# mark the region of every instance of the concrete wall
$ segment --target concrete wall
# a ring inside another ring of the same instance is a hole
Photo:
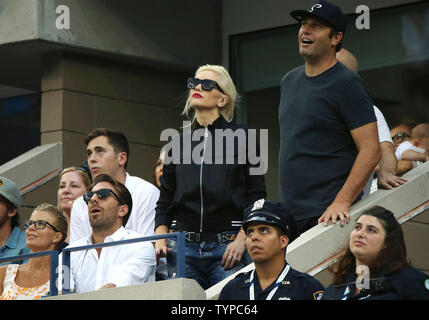
[[[56,205],[56,191],[58,184],[57,177],[62,168],[62,147],[61,143],[54,143],[52,144],[47,144],[37,147],[6,163],[0,166],[0,175],[8,178],[14,181],[18,186],[22,195],[22,203],[21,207],[18,211],[21,223],[29,217],[34,207],[43,202],[49,202]]]
[[[221,2],[214,0],[199,1],[195,0],[185,0],[181,1],[167,0],[151,1],[129,0],[122,2],[111,0],[2,0],[0,4],[0,44],[22,43],[31,40],[41,40],[72,48],[98,51],[98,54],[112,54],[141,59],[155,63],[161,63],[183,67],[194,68],[197,64],[219,62],[221,55],[221,39],[219,31],[221,20]],[[70,29],[58,29],[56,23],[62,12],[56,14],[56,9],[60,4],[69,7],[70,19]]]
[[[205,292],[195,280],[182,278],[178,279],[169,280],[132,286],[113,288],[81,293],[56,296],[43,299],[44,300],[205,300],[206,296]]]
[[[96,127],[106,127],[124,132],[130,143],[130,157],[128,170],[130,174],[139,176],[147,180],[151,180],[156,160],[162,143],[159,139],[161,131],[166,128],[179,128],[182,123],[180,114],[184,103],[186,73],[162,70],[146,67],[139,67],[107,60],[65,54],[45,56],[43,60],[42,95],[42,115],[41,124],[42,144],[63,141],[63,167],[84,163],[86,147],[83,142],[84,138],[89,131]]]
[[[38,35],[37,23],[38,19],[38,6],[36,0],[2,0],[0,3],[0,45],[16,42],[19,42],[37,39]]]
[[[148,60],[152,63],[163,63],[194,68],[198,64],[203,63],[220,61],[220,37],[217,32],[220,26],[221,2],[214,0],[202,1],[190,0],[178,1],[166,0],[152,1],[128,0],[124,2],[119,2],[115,0],[52,0],[48,1],[38,0],[39,18],[38,22],[39,38],[47,41],[51,41],[64,45],[96,50],[105,53],[111,53]],[[58,16],[55,10],[60,5],[66,5],[70,12],[70,29],[57,30],[55,22]]]

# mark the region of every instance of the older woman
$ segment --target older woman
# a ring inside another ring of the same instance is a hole
[[[206,64],[197,70],[194,77],[187,80],[189,91],[188,99],[183,113],[192,119],[192,126],[171,141],[165,157],[165,162],[161,179],[161,191],[156,210],[155,225],[156,234],[166,234],[170,230],[185,232],[186,238],[185,267],[186,277],[195,279],[205,290],[249,263],[250,259],[245,250],[245,235],[241,227],[244,209],[254,202],[266,196],[264,175],[252,175],[248,172],[251,166],[247,158],[242,162],[237,161],[243,150],[247,150],[247,141],[235,141],[233,137],[237,133],[244,133],[247,137],[248,129],[242,126],[232,124],[237,93],[233,82],[225,67]],[[155,246],[158,257],[167,255],[170,276],[174,275],[177,253],[173,240],[167,247],[167,241],[163,239],[157,241]],[[219,131],[234,141],[234,150],[214,143],[213,139]],[[182,148],[191,140],[189,150]],[[176,152],[178,146],[183,152]],[[224,151],[221,156],[219,151]]]
[[[50,255],[32,258],[29,262],[23,265],[13,264],[6,266],[0,267],[0,300],[13,300],[36,299],[40,298],[48,293],[49,289],[50,265]],[[35,208],[31,215],[30,220],[24,223],[25,230],[26,242],[32,253],[53,250],[55,250],[61,246],[67,235],[67,221],[60,210],[53,205],[44,203]]]
[[[322,299],[327,300],[367,299],[382,300],[429,299],[429,276],[411,266],[407,260],[406,249],[402,229],[395,217],[391,212],[381,207],[376,206],[364,212],[359,218],[350,236],[348,247],[345,249],[345,253],[340,260],[337,267],[331,269],[334,275],[333,284],[326,289]]]
[[[70,229],[70,216],[74,200],[89,191],[90,185],[91,184],[89,175],[87,171],[82,167],[70,167],[65,169],[61,172],[59,177],[60,179],[57,195],[58,206],[62,211],[67,220]],[[69,229],[67,239],[65,239],[65,243],[68,244],[70,236]]]

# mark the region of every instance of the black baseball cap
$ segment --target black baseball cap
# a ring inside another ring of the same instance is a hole
[[[251,222],[259,222],[268,224],[276,226],[286,234],[291,242],[297,238],[297,232],[296,223],[294,218],[285,208],[281,203],[262,200],[255,201],[255,203],[247,208],[244,213],[244,221],[242,226],[245,232]]]
[[[344,34],[346,30],[347,21],[345,16],[340,7],[323,0],[321,0],[311,6],[309,10],[295,10],[290,13],[292,17],[296,19],[299,23],[304,17],[316,17],[321,19],[327,22],[337,30]]]

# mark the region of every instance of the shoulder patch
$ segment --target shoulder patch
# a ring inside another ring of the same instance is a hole
[[[321,300],[323,295],[324,291],[317,291],[313,293],[313,296],[314,300]]]

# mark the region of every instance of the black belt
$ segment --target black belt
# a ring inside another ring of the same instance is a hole
[[[213,242],[224,243],[228,241],[233,240],[235,239],[236,235],[235,233],[226,232],[214,234],[207,233],[189,232],[185,232],[185,238],[187,241],[198,242]]]

